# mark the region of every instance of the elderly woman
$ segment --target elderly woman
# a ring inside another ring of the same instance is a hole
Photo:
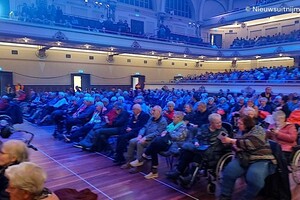
[[[151,156],[152,163],[151,172],[144,177],[147,179],[158,178],[157,166],[158,168],[158,153],[164,151],[169,151],[174,153],[178,153],[178,149],[181,147],[187,136],[187,129],[186,125],[183,120],[184,116],[184,113],[179,111],[175,111],[173,118],[173,122],[169,124],[166,128],[166,130],[161,133],[160,137],[156,137],[152,143],[148,146],[145,152],[142,156],[142,160],[136,160],[130,163],[133,167],[137,163],[143,162],[143,160],[147,158],[149,156]]]
[[[249,108],[253,108],[255,112],[254,114],[256,115],[253,117],[257,117],[258,115],[258,105],[257,107],[254,103],[254,100],[252,99],[248,99],[247,104],[243,106],[239,112],[242,116],[244,114],[246,109]]]
[[[238,139],[233,139],[228,137],[224,137],[221,139],[223,143],[228,144],[232,144],[237,153],[236,154],[236,158],[231,161],[224,169],[223,178],[221,186],[221,196],[220,200],[230,200],[233,192],[236,180],[240,177],[245,176],[247,184],[247,187],[243,197],[240,199],[250,200],[255,198],[260,190],[262,189],[265,183],[265,178],[269,175],[275,172],[275,166],[273,163],[275,159],[270,148],[270,147],[266,141],[264,128],[256,125],[252,117],[247,116],[243,116],[239,119],[238,124],[239,130],[243,132],[243,136]],[[243,155],[247,155],[248,159],[241,159],[239,155]]]
[[[44,184],[46,179],[46,174],[44,170],[35,164],[30,162],[24,162],[20,164],[8,167],[5,173],[6,178],[9,180],[9,184],[6,190],[10,196],[10,200],[59,200],[57,196],[49,191],[48,189],[44,188]]]
[[[227,147],[224,146],[218,137],[221,132],[227,133],[226,129],[222,127],[221,115],[217,114],[218,113],[214,113],[209,115],[209,123],[202,125],[197,133],[194,137],[190,137],[188,141],[184,144],[182,148],[177,166],[175,169],[166,173],[167,177],[171,179],[177,179],[180,175],[184,175],[186,170],[190,163],[194,162],[201,163],[203,159],[207,160],[207,164],[211,167],[215,167],[217,162],[221,157],[224,153]]]
[[[268,138],[269,138],[275,141],[280,144],[283,152],[288,162],[290,161],[290,156],[292,151],[292,147],[297,145],[297,131],[295,125],[290,123],[286,122],[286,115],[283,111],[279,110],[279,111],[274,112],[272,116],[274,120],[275,124],[269,126],[267,133]]]
[[[0,155],[0,199],[2,200],[6,200],[10,199],[8,194],[5,190],[7,189],[8,185],[8,180],[4,175],[4,174],[6,170],[9,166],[15,165],[28,160],[28,155],[29,155],[27,146],[22,141],[16,140],[11,140],[4,142],[1,148]]]
[[[174,115],[175,109],[174,111],[175,105],[176,104],[172,101],[169,101],[166,106],[167,106],[167,109],[163,111],[163,115],[166,119],[169,125],[170,122],[171,124]]]

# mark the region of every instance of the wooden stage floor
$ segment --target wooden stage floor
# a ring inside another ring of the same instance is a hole
[[[48,172],[48,178],[46,186],[53,191],[63,188],[73,188],[79,190],[87,188],[98,194],[98,200],[152,200],[211,200],[218,199],[213,195],[211,195],[206,192],[207,181],[204,177],[188,191],[184,189],[167,179],[164,174],[168,170],[166,166],[164,158],[160,158],[159,174],[159,178],[152,180],[146,180],[143,176],[147,173],[149,169],[145,168],[142,172],[135,174],[129,174],[127,170],[123,170],[119,167],[114,165],[111,159],[102,154],[86,152],[80,149],[72,147],[72,144],[68,144],[61,141],[56,140],[52,138],[54,126],[44,126],[40,127],[31,124],[25,121],[23,124],[15,125],[15,128],[30,131],[36,135],[32,143],[39,151],[31,150],[30,160],[42,166]],[[300,199],[300,186],[297,186],[291,179],[291,187],[293,195],[293,200]],[[238,199],[244,187],[237,185],[234,199]]]

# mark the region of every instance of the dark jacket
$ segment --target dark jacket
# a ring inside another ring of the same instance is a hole
[[[208,118],[208,116],[212,113],[207,109],[206,111],[202,112],[196,111],[193,118],[193,121],[189,122],[195,124],[196,126],[197,124],[199,128],[204,124],[205,124],[209,123]]]
[[[132,132],[138,133],[141,128],[147,123],[150,117],[150,116],[143,111],[138,115],[137,120],[133,114],[130,119],[127,127],[130,127]]]
[[[95,105],[91,105],[87,107],[81,112],[80,112],[77,118],[81,120],[86,121],[86,122],[90,120],[95,110]]]
[[[118,115],[117,116],[115,119],[112,123],[111,127],[118,128],[119,128],[119,131],[125,130],[126,129],[129,117],[129,113],[125,110],[121,110],[123,111]],[[108,128],[110,128],[109,126]]]

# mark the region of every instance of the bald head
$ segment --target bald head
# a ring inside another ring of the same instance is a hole
[[[137,114],[141,113],[142,109],[140,104],[134,104],[132,108],[133,113],[135,114],[133,115],[139,115]]]

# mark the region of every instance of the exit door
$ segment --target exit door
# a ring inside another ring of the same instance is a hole
[[[71,73],[71,85],[72,83],[71,87],[75,90],[74,91],[78,90],[75,88],[79,88],[82,90],[80,91],[90,89],[90,74],[77,73],[73,73],[72,75]]]

